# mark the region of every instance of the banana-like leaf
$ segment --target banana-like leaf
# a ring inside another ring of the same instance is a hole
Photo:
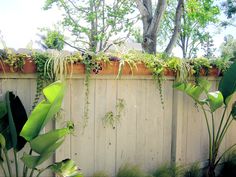
[[[8,120],[12,144],[13,148],[14,148],[18,151],[19,151],[23,148],[26,143],[25,139],[19,136],[21,130],[27,120],[27,115],[24,107],[18,96],[16,96],[11,92],[7,92],[6,95],[6,102],[7,108]]]
[[[6,146],[6,141],[3,135],[1,133],[0,136],[0,163],[4,163],[2,162],[4,161],[2,155],[2,151]]]
[[[6,103],[2,101],[0,103],[0,119],[1,119],[7,114],[7,110]]]
[[[52,165],[48,167],[56,174],[62,177],[83,177],[83,175],[79,172],[78,168],[75,163],[75,162],[69,159],[66,159],[60,162],[56,163],[55,163]]]
[[[56,113],[60,110],[62,101],[64,96],[65,88],[65,83],[60,82],[62,81],[59,81],[55,82],[43,89],[43,91],[45,98],[43,101],[38,104],[32,112],[28,120],[24,126],[20,134],[23,137],[28,141],[30,141],[40,134],[40,132],[44,127],[53,117]]]
[[[175,83],[173,87],[176,88],[176,89],[184,92],[194,99],[197,103],[202,104],[205,102],[201,100],[200,99],[200,95],[201,97],[202,93],[207,93],[209,91],[211,84],[206,80],[202,80],[204,79],[200,80],[199,81],[198,85],[196,85],[189,83],[185,83],[181,82]]]
[[[6,146],[6,142],[5,138],[1,133],[0,136],[0,148],[4,149]]]
[[[222,94],[224,98],[224,103],[227,105],[229,102],[232,96],[236,90],[236,62],[234,62],[230,67],[224,74],[224,75],[220,81],[219,87],[218,89]]]
[[[25,165],[29,168],[35,168],[49,158],[64,141],[66,135],[70,134],[72,130],[68,127],[66,128],[60,129],[52,131],[51,131],[48,133],[41,135],[40,135],[31,141],[30,142],[31,149],[35,152],[39,154],[38,156],[28,155],[29,154],[24,154],[22,159]]]
[[[31,169],[33,169],[44,162],[45,161],[54,153],[52,152],[45,154],[42,156],[41,155],[35,156],[24,153],[22,158],[21,159],[26,166]]]
[[[233,103],[231,113],[234,120],[236,120],[236,102],[234,102],[234,105]]]
[[[214,112],[215,111],[223,105],[223,96],[221,92],[220,91],[217,91],[213,92],[209,92],[207,95],[208,99],[206,100],[208,101],[210,106],[211,112]]]
[[[42,135],[40,135],[31,141],[30,140],[30,145],[33,151],[37,152],[39,154],[44,154],[50,151],[54,151],[56,150],[54,146],[57,143],[63,141],[66,135],[70,134],[71,130],[70,132],[69,128],[64,128],[62,129],[58,129]]]

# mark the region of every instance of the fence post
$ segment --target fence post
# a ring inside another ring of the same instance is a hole
[[[172,122],[172,140],[171,157],[171,161],[172,163],[183,164],[185,161],[185,156],[184,145],[186,140],[183,139],[184,127],[183,127],[185,115],[184,117],[184,94],[181,92],[174,89],[173,92],[173,98],[172,107],[173,111]]]

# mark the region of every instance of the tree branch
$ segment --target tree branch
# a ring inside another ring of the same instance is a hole
[[[154,17],[153,15],[152,21],[148,29],[148,33],[147,31],[148,34],[156,33],[158,30],[159,29],[161,20],[166,8],[167,4],[166,0],[159,0],[157,6],[155,10]]]
[[[180,34],[181,26],[181,18],[183,11],[184,0],[179,0],[178,3],[176,10],[175,21],[175,25],[173,33],[168,45],[167,46],[166,50],[165,48],[165,52],[168,56],[171,53],[178,38],[179,32]]]
[[[146,8],[141,0],[135,0],[138,10],[139,10],[142,17],[146,17],[150,15],[148,9]]]

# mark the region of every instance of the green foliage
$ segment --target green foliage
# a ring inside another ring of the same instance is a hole
[[[230,66],[230,67],[225,73],[220,82],[218,90],[214,92],[210,92],[210,85],[208,81],[204,80],[200,80],[196,85],[189,83],[177,83],[173,86],[177,89],[189,95],[199,105],[203,112],[207,127],[209,139],[209,161],[208,165],[207,176],[211,177],[215,177],[215,169],[218,164],[226,153],[234,148],[236,144],[233,145],[220,155],[219,154],[219,149],[227,131],[232,123],[235,117],[235,102],[230,109],[228,116],[226,113],[227,108],[228,110],[229,102],[236,90],[236,86],[235,82],[236,80],[235,76],[236,68],[236,62]],[[215,123],[215,112],[224,105],[222,117],[219,125]],[[210,113],[211,119],[206,111],[210,109]],[[202,97],[205,96],[205,98]]]
[[[63,84],[60,82],[54,82],[56,83],[50,85],[47,87],[43,89],[43,92],[45,99],[40,102],[35,108],[30,115],[28,120],[24,126],[22,130],[20,135],[26,139],[28,141],[30,141],[39,135],[40,132],[43,128],[53,117],[56,113],[60,110],[62,101],[64,96],[65,87],[65,83]]]
[[[6,95],[6,104],[8,116],[8,119],[9,127],[6,126],[7,129],[8,127],[10,131],[9,131],[11,139],[9,144],[11,144],[14,149],[14,150],[19,151],[23,148],[26,143],[26,140],[19,136],[21,130],[27,120],[27,115],[23,105],[20,100],[18,96],[16,96],[11,92],[7,92]],[[9,139],[6,140],[9,141]],[[19,118],[20,116],[20,120]]]
[[[232,58],[235,58],[236,54],[236,39],[233,39],[235,38],[231,35],[227,35],[226,37],[225,35],[224,41],[221,45],[220,47],[221,51],[221,57],[224,59],[228,60]]]
[[[21,159],[25,165],[23,169],[23,177],[32,177],[34,171],[38,171],[37,176],[40,176],[45,170],[50,169],[57,174],[63,176],[73,176],[82,177],[77,168],[74,162],[68,159],[61,162],[55,163],[44,169],[38,169],[38,165],[39,165],[48,159],[63,142],[66,136],[72,133],[74,128],[73,123],[68,123],[66,128],[57,129],[40,135],[39,134],[42,129],[53,116],[59,111],[62,101],[65,89],[65,84],[59,81],[58,81],[43,89],[45,99],[39,104],[35,107],[28,120],[26,113],[22,104],[19,98],[14,96],[11,92],[7,92],[6,97],[6,102],[1,102],[0,106],[3,110],[0,115],[1,116],[0,123],[0,165],[3,171],[5,176],[13,177],[12,169],[8,155],[8,150],[13,147],[14,153],[15,175],[17,177],[20,175],[18,171],[18,165],[17,152],[21,150],[24,146],[26,142],[25,139],[29,143],[31,150],[29,154],[25,153]],[[7,165],[8,175],[3,164],[5,161]],[[30,174],[28,174],[28,169],[32,169]],[[2,157],[2,152],[5,154],[5,158]],[[23,141],[19,138],[25,137]],[[7,122],[4,118],[8,118]]]
[[[219,86],[219,91],[221,91],[224,98],[224,101],[226,105],[230,100],[233,94],[236,90],[236,74],[235,76],[236,68],[236,61],[235,63],[231,65],[229,69],[225,73],[223,79],[221,79]]]
[[[12,50],[5,48],[7,49],[1,50],[0,48],[0,61],[1,61],[6,64],[10,66],[10,70],[13,72],[19,70],[19,71],[23,71],[23,67],[25,62],[24,60],[28,57],[30,57],[26,54],[22,54],[13,52]]]
[[[99,172],[94,173],[92,177],[109,177],[109,176],[106,172],[102,171],[97,171]]]
[[[232,18],[236,13],[236,4],[234,0],[225,0],[222,4],[223,7],[225,11],[225,15],[226,14],[228,18]]]
[[[106,50],[109,46],[108,41],[113,41],[113,43],[118,44],[123,41],[121,35],[127,36],[137,18],[133,18],[132,12],[134,12],[134,5],[132,1],[126,0],[120,0],[112,2],[108,1],[92,0],[94,1],[88,0],[82,2],[84,3],[74,1],[66,0],[45,0],[44,10],[49,10],[55,5],[60,8],[63,14],[62,18],[62,26],[69,32],[73,42],[76,42],[76,46],[71,45],[78,50],[77,46],[82,46],[84,48],[94,52],[99,51]]]
[[[33,57],[35,57],[34,58],[36,65],[37,78],[36,81],[36,92],[34,102],[32,108],[34,108],[38,102],[40,98],[41,94],[42,91],[44,87],[48,85],[49,83],[53,82],[49,76],[49,75],[45,73],[45,65],[48,60],[49,60],[49,56],[48,53],[40,53],[36,52]]]
[[[55,163],[52,165],[47,168],[49,168],[56,174],[60,176],[71,177],[83,177],[83,176],[79,171],[78,173],[78,169],[74,161],[73,161],[69,159],[66,159],[62,161],[61,162]]]
[[[194,74],[195,77],[199,77],[200,75],[201,69],[204,69],[205,73],[206,71],[205,75],[207,75],[209,71],[210,68],[212,68],[211,64],[209,59],[205,58],[198,58],[190,60],[190,65],[192,66]]]
[[[116,109],[115,114],[111,111],[106,113],[102,120],[104,125],[104,126],[109,125],[114,129],[116,124],[120,122],[121,116],[121,114],[125,107],[125,103],[124,99],[118,99],[116,102]]]
[[[227,60],[220,58],[219,59],[211,60],[211,63],[212,67],[218,68],[220,71],[220,72],[224,73],[229,67],[230,66],[230,62]]]
[[[47,34],[44,40],[43,41],[47,47],[48,49],[52,49],[61,50],[64,48],[64,37],[60,32],[56,31],[50,31],[50,29],[47,33]]]
[[[146,176],[141,170],[138,166],[133,165],[129,164],[126,164],[120,167],[118,172],[116,176],[117,177],[144,177]]]
[[[192,165],[184,172],[183,177],[201,177],[201,170],[198,163],[195,163]]]
[[[155,172],[153,174],[154,177],[181,177],[182,173],[182,167],[174,165],[169,165],[171,166],[165,165],[162,166],[155,170]]]

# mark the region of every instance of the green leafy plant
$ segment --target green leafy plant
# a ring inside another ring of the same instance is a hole
[[[236,92],[236,74],[235,76],[236,69],[236,61],[230,67],[224,74],[219,84],[218,91],[213,91],[215,92],[210,91],[211,84],[206,80],[199,80],[198,84],[186,83],[181,82],[175,83],[174,87],[179,90],[184,92],[192,98],[203,112],[205,120],[207,126],[209,143],[209,154],[207,176],[210,177],[215,177],[215,169],[225,154],[234,148],[236,144],[232,145],[221,154],[219,154],[219,149],[227,131],[232,123],[235,119],[236,115],[236,101],[232,99],[232,95]],[[215,120],[216,110],[223,108],[223,111],[219,125],[217,125]],[[227,109],[230,112],[227,115]],[[202,98],[203,94],[206,97]]]
[[[210,68],[212,68],[210,62],[210,60],[206,58],[197,58],[195,59],[190,60],[190,65],[192,66],[193,72],[195,77],[199,77],[201,73],[201,70],[205,72],[201,74],[207,75],[209,71]]]
[[[102,120],[104,125],[104,126],[109,125],[114,129],[116,124],[119,122],[120,122],[121,116],[121,114],[125,107],[125,103],[124,99],[118,99],[116,103],[116,111],[115,115],[112,111],[106,113]]]
[[[182,167],[180,166],[178,166],[174,164],[172,165],[164,165],[158,168],[157,168],[153,174],[154,177],[181,177],[183,170],[182,172]]]
[[[116,176],[117,177],[145,177],[146,175],[145,173],[141,171],[141,169],[137,166],[129,164],[126,164],[120,167],[118,172]]]
[[[211,66],[216,68],[220,70],[221,73],[223,73],[229,68],[230,64],[231,63],[227,60],[223,59],[216,59],[211,61]]]
[[[198,163],[195,163],[188,168],[186,168],[188,169],[184,172],[183,177],[201,177],[201,170]]]
[[[47,62],[49,59],[49,55],[48,53],[36,52],[33,57],[35,61],[36,65],[37,78],[36,81],[36,91],[34,100],[32,108],[34,108],[37,104],[40,98],[43,88],[52,82],[54,82],[53,81],[49,75],[45,73],[45,66]],[[49,69],[50,66],[46,67]]]
[[[109,176],[106,172],[102,171],[97,171],[99,172],[94,173],[92,177],[109,177]]]
[[[40,164],[47,160],[63,142],[66,136],[72,133],[74,128],[73,123],[69,122],[65,128],[58,129],[50,131],[44,134],[40,134],[41,131],[60,109],[64,94],[65,88],[65,84],[59,81],[58,81],[43,89],[45,99],[40,102],[31,113],[28,119],[23,106],[19,98],[14,96],[11,92],[6,92],[6,101],[0,102],[1,111],[0,112],[0,152],[4,152],[5,158],[1,156],[0,161],[1,167],[5,175],[6,176],[13,177],[12,168],[8,156],[8,151],[13,148],[15,158],[14,162],[16,171],[14,176],[21,176],[18,171],[18,162],[17,153],[23,148],[26,143],[29,143],[30,149],[30,153],[24,153],[21,159],[24,164],[22,177],[32,177],[35,171],[39,173],[35,176],[40,176],[45,170],[49,170],[61,176],[81,177],[81,175],[73,161],[68,159],[52,164],[45,168],[41,169],[38,168]],[[7,170],[5,170],[4,162],[6,162]]]
[[[47,47],[47,48],[52,49],[62,50],[64,47],[64,35],[62,35],[59,31],[51,30],[47,30],[47,34],[45,38],[44,37],[43,41]]]

